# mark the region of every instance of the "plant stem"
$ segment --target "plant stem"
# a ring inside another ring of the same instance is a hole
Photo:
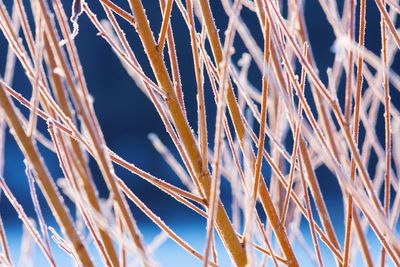
[[[203,172],[202,165],[202,160],[195,141],[187,121],[180,106],[163,61],[162,57],[155,44],[154,38],[150,29],[141,1],[137,0],[130,0],[130,6],[133,12],[136,22],[136,29],[140,37],[155,75],[159,84],[167,96],[165,100],[167,106],[173,122],[188,156],[190,163],[201,186],[201,188],[207,197],[210,195],[211,183],[209,172]],[[247,261],[245,250],[240,243],[233,229],[222,203],[218,200],[218,205],[216,223],[217,229],[220,234],[221,238],[231,257],[237,266],[245,266]]]
[[[75,253],[80,262],[84,266],[94,266],[89,256],[85,247],[80,239],[68,212],[65,208],[65,204],[63,203],[46,167],[43,162],[39,153],[31,138],[28,137],[21,125],[14,107],[5,91],[2,84],[0,84],[0,104],[6,115],[6,118],[9,125],[13,130],[12,132],[24,155],[30,162],[38,180],[38,183],[48,202],[63,232],[69,239],[72,244]]]

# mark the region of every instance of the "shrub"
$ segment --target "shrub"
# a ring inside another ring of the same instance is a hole
[[[215,14],[207,0],[159,0],[160,17],[146,15],[146,1],[130,0],[128,4],[102,0],[97,3],[75,0],[66,8],[61,1],[30,1],[15,0],[12,13],[1,2],[0,27],[8,49],[7,60],[2,60],[5,71],[1,78],[0,103],[1,145],[4,145],[4,130],[8,127],[23,154],[31,197],[38,226],[29,217],[4,178],[0,178],[0,187],[51,266],[60,264],[52,251],[49,230],[55,244],[80,266],[93,266],[93,258],[100,258],[103,265],[124,266],[133,263],[148,266],[157,264],[150,246],[146,245],[132,209],[134,205],[162,230],[154,241],[157,246],[167,237],[208,266],[225,265],[216,257],[224,249],[236,266],[256,266],[271,261],[275,266],[307,264],[299,258],[303,248],[314,265],[333,264],[344,266],[357,264],[356,257],[360,252],[365,266],[393,264],[400,267],[400,244],[397,229],[400,200],[398,192],[399,162],[399,102],[393,100],[400,89],[397,52],[400,46],[400,35],[396,28],[400,6],[393,0],[360,1],[358,9],[356,1],[318,1],[331,27],[325,31],[334,34],[333,61],[326,70],[319,68],[319,59],[310,43],[309,26],[320,22],[306,16],[304,1],[241,0],[221,1],[222,8]],[[181,181],[161,180],[113,152],[107,145],[93,105],[93,98],[80,61],[86,54],[80,54],[75,43],[80,29],[93,26],[119,59],[125,69],[155,108],[174,146],[165,144],[153,133],[149,139]],[[200,239],[205,233],[205,244],[198,251],[158,216],[140,195],[116,175],[115,166],[120,166],[149,183],[181,204],[177,212],[188,208],[205,220],[196,233]],[[377,23],[367,13],[367,7],[379,10],[381,36],[373,37],[382,49],[378,55],[366,46],[366,25]],[[38,144],[56,155],[64,177],[56,183],[49,170],[49,164]],[[7,232],[0,226],[1,262],[8,266],[15,263],[7,243]],[[28,95],[12,83],[18,70],[15,62],[22,67],[31,88]],[[92,179],[92,169],[98,167],[107,189],[109,209],[97,192],[100,178]],[[45,201],[48,205],[62,234],[47,225],[48,215],[41,212]],[[330,190],[327,179],[336,182],[340,189],[333,201],[323,193]],[[189,67],[194,80],[184,84],[179,72]],[[177,48],[181,42],[191,46],[191,57],[184,57]],[[218,31],[219,16],[226,16],[227,25],[223,34]],[[332,210],[342,206],[344,221],[339,223]],[[375,238],[379,243],[380,253],[373,253],[369,248]],[[170,19],[173,12],[182,19],[184,26]],[[194,91],[198,94],[195,101],[184,95]],[[129,41],[124,32],[134,31],[136,35]],[[47,124],[47,133],[37,125],[44,120]],[[45,200],[40,199],[36,193],[36,182]],[[231,193],[231,199],[221,198],[222,191]],[[77,216],[71,217],[68,209],[76,209]],[[212,93],[215,101],[207,101],[205,96]],[[184,36],[174,33],[174,29],[187,32]],[[72,208],[65,203],[64,197],[73,202]],[[133,46],[134,42],[142,44],[140,50]],[[88,233],[89,241],[83,239],[82,233]],[[72,10],[69,21],[65,9]],[[84,15],[90,23],[80,23]],[[223,247],[215,245],[221,239]],[[198,114],[191,114],[194,106]],[[89,165],[91,159],[97,166]]]

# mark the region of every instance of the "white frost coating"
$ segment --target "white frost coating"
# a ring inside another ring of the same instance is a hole
[[[61,69],[63,68],[57,67],[53,69],[53,73],[59,75],[61,77],[65,78],[66,76],[63,70]]]
[[[79,28],[78,19],[81,14],[82,14],[83,10],[83,5],[81,0],[73,0],[72,7],[72,13],[70,19],[73,25],[73,31],[71,37],[72,40],[77,36],[79,32]],[[65,39],[61,40],[59,43],[60,47],[61,46],[65,45],[66,41]]]
[[[344,55],[346,50],[346,46],[350,44],[351,44],[351,42],[348,36],[343,36],[338,38],[337,38],[334,43],[331,47],[330,49],[332,53],[336,54],[339,56],[338,60],[343,60]]]

